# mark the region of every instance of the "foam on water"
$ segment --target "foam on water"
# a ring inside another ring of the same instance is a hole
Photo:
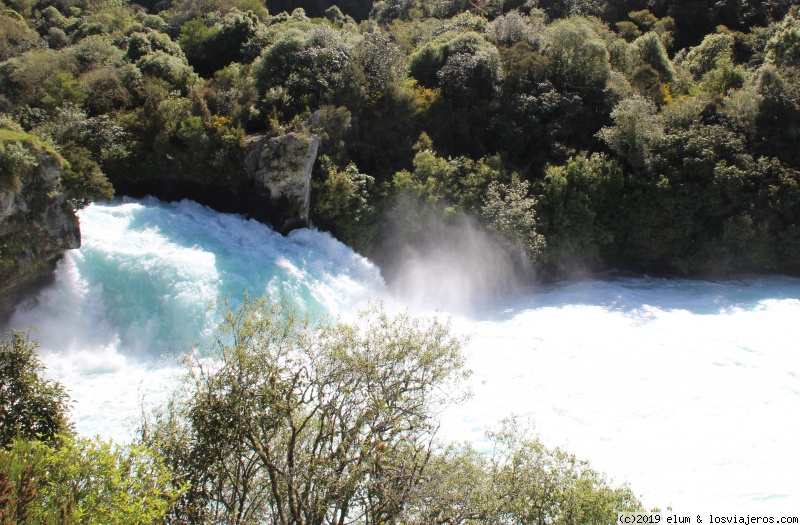
[[[796,415],[800,413],[800,358],[796,349],[800,334],[800,280],[778,277],[749,279],[749,283],[718,284],[690,281],[647,279],[590,282],[550,287],[490,320],[458,326],[473,332],[469,361],[475,373],[474,398],[458,411],[447,415],[446,430],[479,442],[485,425],[503,411],[531,417],[548,443],[563,445],[618,480],[629,481],[649,505],[701,511],[796,511],[800,498],[800,486],[796,481],[800,458],[795,452],[800,436]]]
[[[177,369],[174,358],[192,347],[213,329],[214,319],[208,306],[221,297],[241,298],[242,293],[287,297],[305,309],[323,312],[351,311],[384,287],[378,268],[327,234],[306,230],[297,231],[285,238],[262,224],[233,215],[219,214],[190,201],[168,204],[152,199],[90,206],[81,211],[82,249],[71,251],[59,265],[55,284],[18,310],[9,324],[17,328],[36,327],[35,337],[42,345],[43,357],[51,372],[68,387],[75,402],[74,414],[78,430],[88,434],[100,433],[119,439],[130,439],[129,426],[139,413],[140,397],[153,403],[165,398]]]
[[[691,511],[794,512],[800,507],[798,415],[800,411],[800,322],[800,279],[761,276],[723,284],[696,281],[628,277],[542,287],[496,304],[473,305],[471,317],[455,317],[454,330],[471,335],[468,351],[474,398],[444,415],[443,436],[482,444],[484,430],[511,413],[532,418],[548,444],[565,446],[618,481],[628,481],[648,504]],[[389,294],[377,268],[325,233],[301,229],[284,238],[259,224],[234,215],[218,214],[191,202],[165,204],[153,199],[91,206],[81,212],[83,245],[58,265],[57,282],[16,313],[11,323],[18,328],[35,325],[49,372],[67,386],[76,402],[74,414],[79,432],[128,439],[130,423],[138,416],[141,397],[152,404],[164,399],[178,371],[173,359],[214,328],[207,304],[221,296],[239,297],[245,289],[253,295],[284,295],[305,308],[347,316],[370,298]],[[448,291],[445,303],[471,300]],[[406,298],[386,298],[401,308]],[[425,307],[432,305],[431,294],[425,293]]]

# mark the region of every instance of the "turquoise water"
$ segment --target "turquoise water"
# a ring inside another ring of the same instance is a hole
[[[405,276],[413,286],[386,286],[376,266],[323,232],[302,229],[284,237],[240,216],[219,214],[189,201],[169,204],[149,199],[90,206],[81,212],[83,248],[71,252],[59,266],[55,283],[17,311],[11,323],[19,329],[35,324],[49,372],[67,386],[75,400],[74,416],[79,432],[128,440],[142,406],[163,402],[180,371],[175,359],[212,331],[215,321],[208,306],[219,297],[239,298],[245,289],[253,295],[285,296],[304,308],[347,317],[371,298],[382,297],[390,308],[425,312],[439,306],[452,314],[454,330],[472,337],[466,350],[473,373],[472,400],[445,413],[441,432],[444,438],[482,442],[484,430],[510,414],[532,419],[548,444],[564,445],[618,481],[628,481],[648,504],[699,513],[711,511],[798,513],[800,508],[800,457],[798,453],[800,402],[800,280],[786,277],[748,277],[724,283],[620,276],[527,289],[492,303],[473,291],[487,289],[487,272],[481,272],[481,253],[439,253],[429,265],[425,254],[416,254]]]

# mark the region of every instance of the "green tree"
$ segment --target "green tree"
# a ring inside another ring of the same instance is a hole
[[[170,39],[169,36],[162,32],[145,30],[131,33],[128,38],[126,58],[133,62],[144,56],[159,50],[171,55],[178,57],[183,57],[184,52],[179,44]],[[196,21],[189,21],[181,29],[183,34],[185,28],[185,33],[192,34],[192,27],[199,22]]]
[[[733,58],[734,37],[729,34],[712,34],[706,36],[700,45],[692,48],[687,54],[682,64],[690,71],[695,80],[700,80],[707,73],[711,71],[724,61],[731,62]]]
[[[488,229],[501,235],[509,245],[512,250],[522,254],[529,261],[533,264],[538,264],[545,244],[545,238],[537,232],[538,224],[535,210],[537,201],[529,195],[530,183],[526,181],[521,181],[515,173],[510,184],[504,184],[495,180],[490,183],[487,190],[481,214],[487,225]]]
[[[23,133],[18,130],[0,128],[0,191],[12,193],[20,190],[22,182],[21,175],[23,171],[36,166],[37,161],[29,146],[31,140],[39,141],[36,137]]]
[[[631,87],[640,95],[647,98],[659,106],[663,104],[666,98],[666,90],[660,79],[659,73],[648,64],[644,64],[636,68],[631,76],[630,83]]]
[[[645,32],[649,31],[655,25],[658,20],[656,16],[651,13],[648,9],[637,11],[631,11],[628,16],[636,25],[641,30]]]
[[[703,272],[717,274],[736,269],[747,270],[754,261],[768,259],[758,233],[764,226],[753,221],[752,216],[757,185],[757,165],[746,149],[742,137],[722,126],[695,123],[681,128],[666,128],[664,135],[653,145],[647,169],[628,179],[623,199],[626,216],[621,234],[623,259],[630,261],[638,268],[654,268],[684,274]],[[742,257],[748,250],[753,256]]]
[[[336,91],[345,85],[345,75],[353,57],[352,46],[344,39],[340,33],[326,25],[321,25],[306,34],[296,30],[286,31],[277,42],[265,49],[259,58],[253,64],[252,73],[260,94],[264,94],[269,90],[282,91],[286,94],[283,103],[292,115],[305,109],[318,107],[323,103],[331,100]]]
[[[50,109],[62,106],[65,103],[71,103],[76,105],[80,105],[86,100],[87,96],[80,88],[78,80],[69,72],[57,72],[52,78],[45,81],[42,87],[46,94],[41,103],[46,107]]]
[[[124,55],[124,52],[117,47],[109,37],[93,35],[64,50],[63,53],[68,57],[72,59],[71,62],[75,64],[80,72],[84,73],[100,67],[111,67],[117,65]]]
[[[637,65],[647,64],[659,73],[662,82],[667,83],[675,82],[676,78],[676,74],[673,66],[668,56],[663,43],[656,33],[650,32],[638,38],[631,44],[635,63]]]
[[[778,66],[796,66],[800,60],[800,21],[791,15],[787,15],[777,27],[775,32],[768,42],[766,48],[767,52],[766,59]]]
[[[182,489],[169,486],[170,474],[159,457],[142,445],[118,446],[99,440],[61,436],[57,448],[41,441],[16,439],[0,450],[0,522],[19,525],[60,524],[113,525],[140,525],[160,522]]]
[[[10,58],[21,54],[36,46],[39,39],[38,35],[30,29],[21,17],[11,10],[10,12],[0,12],[0,61],[4,61]]]
[[[641,32],[635,23],[628,21],[618,21],[616,25],[618,35],[626,41],[631,42],[640,36],[641,36]]]
[[[416,51],[409,59],[409,71],[411,76],[418,80],[420,84],[426,87],[439,87],[446,96],[471,104],[479,100],[492,98],[502,77],[502,71],[499,51],[481,35],[471,30],[460,34],[448,35],[427,44]]]
[[[37,134],[50,139],[55,143],[64,147],[76,145],[86,148],[90,151],[93,159],[102,164],[125,157],[128,153],[129,134],[117,123],[107,115],[88,117],[85,111],[71,104],[67,103],[55,110],[53,117],[38,125],[33,131]]]
[[[619,217],[623,190],[624,178],[621,166],[614,160],[600,154],[593,154],[590,158],[581,157],[573,158],[565,166],[547,166],[545,178],[539,185],[541,194],[537,208],[540,225],[539,230],[548,241],[542,259],[559,274],[568,274],[602,267],[606,250],[613,245],[615,228]]]
[[[395,195],[408,192],[413,193],[421,200],[439,208],[440,213],[446,215],[458,209],[478,213],[484,203],[482,199],[491,181],[506,178],[504,166],[499,156],[487,157],[475,161],[467,157],[445,158],[433,151],[431,139],[423,132],[414,147],[417,151],[413,161],[413,173],[404,170],[396,173],[393,179]]]
[[[235,61],[240,61],[244,58],[242,54],[243,47],[256,33],[262,27],[257,16],[251,12],[243,13],[237,9],[233,9],[220,18],[218,13],[214,13],[215,17],[198,17],[182,25],[179,42],[189,62],[201,76],[208,78],[219,70]]]
[[[547,43],[544,49],[545,55],[550,59],[551,69],[551,80],[556,86],[572,89],[580,89],[585,88],[602,89],[609,77],[611,70],[608,51],[603,40],[599,37],[588,20],[578,17],[558,21],[547,27]]]
[[[96,69],[83,75],[80,80],[81,91],[87,95],[84,103],[91,115],[107,114],[132,104],[133,98],[129,89],[136,86],[127,86],[124,77],[115,69],[106,67]]]
[[[176,519],[203,519],[232,523],[265,522],[283,524],[334,523],[361,519],[370,523],[394,522],[430,457],[441,408],[459,397],[457,385],[465,377],[462,341],[450,335],[447,325],[435,319],[425,321],[405,315],[389,316],[379,304],[360,314],[356,323],[316,321],[287,305],[246,298],[240,308],[222,312],[222,322],[209,347],[191,355],[184,397],[178,398],[175,405],[145,426],[146,441],[159,448],[176,464],[178,476],[188,476],[191,486]]]
[[[654,105],[651,101],[640,96],[636,95],[620,102],[611,113],[614,122],[614,126],[602,128],[597,135],[606,142],[613,151],[633,167],[639,169],[644,167],[649,161],[653,144],[663,136],[663,125]]]
[[[378,32],[367,34],[356,46],[354,50],[355,58],[365,77],[371,91],[376,92],[384,91],[391,82],[395,82],[403,78],[404,70],[404,63],[402,55],[397,45],[390,38]]]
[[[2,74],[0,78],[5,96],[11,98],[16,104],[37,106],[47,94],[42,87],[55,76],[57,72],[62,71],[63,56],[50,49],[33,49],[21,55],[8,60],[2,64]]]
[[[510,47],[519,42],[524,42],[537,49],[542,44],[544,39],[545,27],[541,20],[526,17],[516,10],[511,11],[498,17],[487,26],[486,32],[497,44],[506,47]]]
[[[67,415],[69,403],[69,398],[61,383],[45,378],[45,369],[36,352],[38,344],[21,331],[11,331],[0,342],[0,446],[5,447],[10,445],[15,438],[47,441],[70,431]]]
[[[414,525],[437,523],[449,525],[502,523],[511,525],[582,524],[600,525],[614,522],[619,511],[642,510],[642,506],[628,486],[615,486],[586,462],[559,448],[549,448],[528,429],[524,429],[514,420],[504,420],[499,429],[486,432],[490,448],[486,453],[477,452],[470,445],[450,446],[433,457],[422,481],[413,494],[405,513],[403,523]]]
[[[742,88],[747,80],[747,74],[742,66],[736,66],[729,60],[723,59],[718,62],[716,68],[708,72],[704,77],[702,84],[703,91],[715,95],[726,95],[734,90]]]
[[[188,60],[195,68],[200,70],[203,76],[208,76],[218,69],[215,55],[217,51],[213,42],[222,29],[212,24],[207,23],[205,17],[198,17],[185,23],[181,26],[179,43]]]
[[[171,88],[178,91],[184,95],[188,94],[191,89],[198,81],[198,77],[186,61],[185,57],[172,55],[161,50],[157,50],[152,53],[143,56],[136,63],[137,68],[144,74],[167,82]]]
[[[61,153],[66,161],[61,178],[61,185],[72,207],[77,210],[83,208],[92,202],[112,200],[114,193],[114,188],[98,165],[91,157],[91,152],[87,149],[72,143],[61,149]]]
[[[447,58],[447,42],[441,39],[437,39],[418,48],[409,58],[409,74],[421,85],[427,88],[433,88],[438,87],[437,72],[444,64]]]
[[[322,157],[323,171],[327,173],[327,177],[322,183],[317,185],[317,196],[315,208],[316,216],[325,225],[341,240],[350,246],[363,251],[369,248],[375,231],[373,199],[370,194],[374,191],[375,182],[373,177],[359,172],[358,167],[351,161],[344,170],[340,170],[326,157]]]
[[[619,511],[641,510],[641,505],[627,486],[615,487],[600,473],[590,467],[588,463],[559,448],[550,449],[543,444],[540,439],[523,430],[513,421],[505,420],[499,430],[487,433],[494,448],[492,466],[493,478],[500,503],[497,510],[501,521],[519,524],[593,524],[598,525],[613,522]]]

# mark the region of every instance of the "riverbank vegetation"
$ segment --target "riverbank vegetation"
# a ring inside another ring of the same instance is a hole
[[[209,340],[185,356],[185,374],[166,403],[144,412],[134,444],[123,446],[77,436],[67,420],[69,398],[59,384],[47,378],[35,352],[36,344],[19,331],[6,335],[0,354],[0,524],[222,524],[329,525],[396,523],[489,524],[510,523],[606,524],[615,520],[617,512],[642,508],[628,485],[619,486],[567,452],[545,446],[531,430],[513,419],[503,421],[481,445],[443,442],[438,434],[442,411],[468,396],[463,339],[454,336],[445,320],[388,314],[376,303],[351,322],[311,317],[288,305],[246,298],[239,307],[220,307],[221,323]]]
[[[86,199],[106,197],[105,177],[121,192],[143,192],[172,181],[178,190],[193,184],[221,188],[240,180],[246,133],[303,131],[301,123],[319,108],[325,112],[315,132],[324,136],[313,190],[313,222],[383,265],[390,265],[401,244],[415,244],[433,222],[453,222],[463,213],[472,216],[542,274],[567,275],[610,268],[684,275],[722,274],[735,271],[800,272],[800,157],[796,146],[800,129],[799,16],[793,2],[660,2],[653,0],[514,0],[480,1],[385,0],[378,2],[300,2],[289,13],[279,0],[165,0],[161,1],[4,0],[0,18],[0,110],[23,131],[53,144],[70,164],[74,188],[85,179],[102,188]]]
[[[0,524],[19,525],[82,524],[139,525],[159,523],[178,496],[185,490],[181,483],[170,483],[170,472],[160,457],[142,444],[121,446],[96,438],[90,439],[76,435],[69,421],[69,396],[60,384],[45,377],[45,370],[36,352],[38,345],[23,332],[15,331],[6,335],[0,343]]]

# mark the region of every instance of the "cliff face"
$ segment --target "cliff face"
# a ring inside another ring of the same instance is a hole
[[[315,161],[320,143],[320,136],[294,133],[290,133],[281,136],[270,138],[263,136],[250,137],[245,161],[246,167],[245,191],[249,199],[249,212],[255,219],[272,225],[277,231],[284,233],[300,227],[307,227],[309,223],[309,213],[312,169]]]
[[[9,315],[16,304],[27,293],[51,280],[56,263],[66,250],[80,247],[80,233],[78,219],[63,193],[59,191],[62,161],[56,154],[22,142],[33,154],[33,162],[28,165],[20,166],[15,174],[18,185],[0,192],[0,319]]]
[[[200,172],[170,173],[166,176],[161,172],[135,177],[117,177],[111,179],[117,194],[139,198],[150,195],[165,201],[174,201],[190,199],[224,213],[239,213],[269,225],[282,234],[286,234],[292,230],[308,226],[311,174],[321,140],[319,136],[307,129],[300,133],[288,133],[274,138],[259,134],[249,136],[240,157],[241,163],[236,173],[228,173],[223,177],[214,178]]]

